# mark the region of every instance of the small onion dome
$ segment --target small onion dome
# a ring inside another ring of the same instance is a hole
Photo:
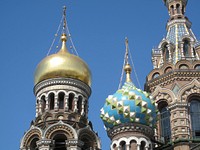
[[[115,126],[126,123],[137,123],[145,125],[152,127],[154,127],[156,123],[157,109],[155,101],[152,98],[147,92],[141,90],[136,88],[132,82],[125,82],[125,83],[122,88],[118,90],[115,94],[108,96],[108,97],[104,106],[101,110],[101,114],[100,116],[103,121],[105,126],[107,130],[111,129]]]
[[[70,78],[77,79],[85,83],[90,86],[91,84],[91,73],[88,66],[87,65],[82,59],[74,55],[69,53],[66,47],[66,43],[67,39],[66,34],[61,35],[62,45],[60,51],[55,54],[48,56],[41,61],[38,65],[36,69],[34,79],[34,83],[35,85],[42,81],[47,80],[45,79],[60,78]]]

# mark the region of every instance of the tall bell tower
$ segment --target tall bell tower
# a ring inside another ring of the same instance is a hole
[[[200,77],[200,62],[199,58],[200,54],[200,43],[195,36],[191,29],[191,23],[185,15],[186,7],[189,0],[164,0],[164,3],[168,10],[169,16],[170,16],[166,26],[167,33],[165,37],[162,39],[157,48],[152,50],[152,56],[153,70],[148,74],[145,86],[145,89],[150,92],[158,105],[159,113],[159,117],[157,125],[157,131],[156,138],[161,142],[160,149],[188,150],[195,147],[199,143],[200,133]]]
[[[34,92],[36,99],[36,115],[35,119],[31,123],[31,125],[28,131],[26,131],[21,141],[20,150],[92,150],[100,150],[100,141],[98,135],[93,131],[92,124],[88,119],[88,104],[89,98],[91,94],[91,74],[88,66],[82,59],[77,56],[70,54],[66,46],[67,38],[67,34],[65,33],[66,23],[66,19],[65,12],[66,8],[64,8],[63,19],[63,32],[61,38],[62,45],[59,51],[55,54],[50,55],[44,58],[38,65],[35,72],[34,82],[35,84],[34,88]]]

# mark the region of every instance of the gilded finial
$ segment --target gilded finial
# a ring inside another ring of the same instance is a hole
[[[124,70],[126,73],[126,82],[132,82],[131,77],[131,73],[132,69],[128,61],[128,39],[126,36],[125,40],[126,50],[126,54],[125,63]]]
[[[66,6],[64,6],[63,9],[63,32],[61,36],[62,46],[59,52],[68,52],[66,45],[67,38],[66,31]]]

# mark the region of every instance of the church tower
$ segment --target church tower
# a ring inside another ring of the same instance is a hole
[[[109,95],[106,100],[105,104],[101,110],[101,117],[103,121],[108,135],[111,140],[111,144],[110,149],[113,150],[152,150],[153,146],[152,142],[154,133],[154,129],[156,122],[156,103],[148,93],[140,89],[136,88],[131,79],[131,71],[132,69],[129,63],[128,58],[128,41],[126,38],[126,49],[124,70],[126,74],[126,80],[122,87],[119,88],[113,95]]]
[[[145,89],[150,92],[158,105],[159,114],[158,119],[156,138],[161,142],[160,149],[188,150],[195,147],[200,142],[199,137],[200,139],[200,59],[199,61],[200,53],[200,42],[196,38],[194,34],[191,29],[191,23],[185,15],[186,7],[189,0],[164,0],[164,3],[168,10],[169,16],[170,16],[166,26],[167,33],[158,46],[158,47],[152,50],[152,56],[153,70],[149,74],[145,85]]]
[[[96,133],[93,131],[92,124],[88,119],[88,104],[89,98],[91,94],[91,74],[89,69],[86,63],[80,58],[70,53],[67,48],[66,44],[68,36],[65,32],[66,28],[66,20],[65,9],[64,7],[63,20],[63,32],[61,38],[62,45],[60,49],[57,53],[50,55],[44,58],[38,65],[35,72],[34,82],[35,84],[34,88],[34,92],[36,99],[36,115],[35,119],[31,123],[31,125],[28,131],[26,131],[21,141],[20,150],[100,150],[100,141]]]

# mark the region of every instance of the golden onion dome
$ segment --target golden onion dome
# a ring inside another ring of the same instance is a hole
[[[86,63],[80,58],[79,57],[69,53],[66,47],[66,43],[67,39],[66,34],[61,35],[62,45],[60,51],[55,54],[48,56],[41,61],[38,65],[36,69],[34,79],[34,83],[35,85],[42,81],[47,79],[58,78],[71,78],[80,80],[90,86],[91,84],[91,73]]]

